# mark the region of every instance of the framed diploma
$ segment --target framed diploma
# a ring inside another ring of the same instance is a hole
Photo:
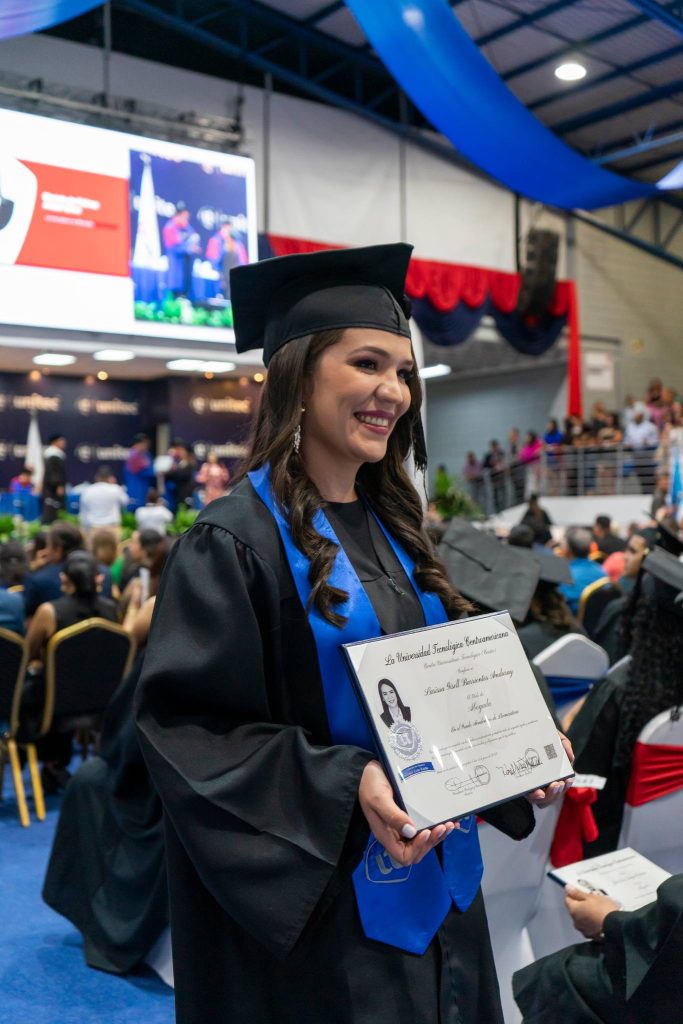
[[[341,646],[352,678],[398,802],[421,829],[459,818],[513,798],[555,780],[572,777],[573,771],[508,612],[499,612]]]

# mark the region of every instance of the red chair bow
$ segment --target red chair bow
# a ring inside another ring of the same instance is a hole
[[[648,744],[637,742],[634,749],[631,772],[626,799],[631,806],[639,806],[683,788],[683,747],[670,745]]]
[[[597,792],[594,788],[584,787],[572,787],[567,791],[557,824],[550,852],[550,859],[553,867],[562,867],[583,859],[583,842],[594,842],[599,834],[591,806],[597,800]]]

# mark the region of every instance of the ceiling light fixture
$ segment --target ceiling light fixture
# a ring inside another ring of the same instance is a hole
[[[236,368],[236,364],[228,361],[216,361],[210,360],[202,363],[202,368],[205,373],[211,373],[213,374],[230,372]]]
[[[451,367],[445,364],[435,364],[435,365],[423,367],[419,370],[419,374],[422,379],[430,379],[448,375],[452,372]]]
[[[185,358],[180,358],[178,359],[174,359],[166,363],[167,369],[182,372],[195,372],[200,371],[203,367],[203,362],[197,359]]]
[[[135,354],[133,351],[121,349],[104,349],[93,353],[93,358],[98,361],[119,362],[129,361],[135,358]]]
[[[556,67],[554,73],[557,78],[563,81],[572,82],[583,79],[587,73],[586,67],[577,61],[569,61],[561,64]]]
[[[33,362],[38,365],[45,366],[67,366],[76,362],[76,356],[64,353],[58,353],[46,352],[33,357]]]
[[[109,379],[109,375],[106,371],[102,370],[100,370],[97,374],[97,378],[98,380],[103,382]]]
[[[40,370],[34,369],[29,372],[29,379],[34,382],[38,381],[42,379],[42,374]]]

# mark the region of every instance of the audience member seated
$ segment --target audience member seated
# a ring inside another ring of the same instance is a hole
[[[120,593],[124,593],[126,588],[132,579],[138,576],[141,567],[142,551],[139,542],[139,531],[135,531],[127,543],[123,544],[119,553],[111,568],[112,581],[118,588]]]
[[[608,897],[600,893],[587,894],[573,886],[565,888],[565,902],[576,929],[591,941],[566,948],[542,959],[516,973],[513,978],[514,996],[523,1015],[523,1024],[623,1024],[671,1024],[680,1019],[683,1002],[683,974],[681,970],[681,950],[683,946],[683,874],[673,876],[660,885],[655,902],[633,912],[624,912]]]
[[[93,531],[105,528],[112,530],[118,540],[120,535],[122,510],[128,505],[129,500],[127,492],[119,485],[109,466],[101,466],[96,473],[95,481],[82,492],[80,502],[80,522],[86,536],[89,537]]]
[[[612,601],[604,608],[590,637],[607,652],[611,665],[616,663],[624,653],[622,635],[622,618],[628,603],[629,596],[639,575],[643,559],[650,549],[655,544],[657,533],[652,527],[631,533],[624,552],[609,556],[603,565],[606,571],[610,572],[608,564],[613,559],[622,559],[623,571],[615,582],[621,593],[620,597]]]
[[[46,553],[44,566],[29,574],[25,578],[23,594],[26,618],[34,615],[39,606],[45,602],[60,598],[62,593],[61,576],[67,556],[74,551],[84,548],[83,536],[77,527],[68,522],[57,521],[51,527],[47,535]],[[107,567],[100,567],[102,578],[101,584],[103,597],[111,597],[111,575]]]
[[[172,539],[160,534],[154,530],[145,529],[139,532],[139,541],[141,552],[141,565],[149,571],[149,591],[145,598],[156,595],[164,567],[173,542]]]
[[[625,645],[630,655],[591,690],[569,726],[568,732],[576,755],[575,768],[576,772],[606,777],[606,785],[598,793],[593,808],[599,834],[594,842],[584,844],[584,858],[614,850],[618,840],[634,745],[641,730],[656,714],[683,703],[683,605],[675,603],[683,587],[683,563],[669,553],[656,549],[644,559],[641,575],[634,589],[624,616]]]
[[[24,584],[24,602],[27,619],[34,615],[40,604],[61,597],[61,576],[66,558],[74,551],[84,547],[83,538],[80,530],[70,523],[57,521],[46,533],[46,544],[41,566],[26,576]]]
[[[540,576],[524,622],[518,628],[518,634],[528,658],[532,660],[544,649],[561,637],[570,633],[586,634],[582,626],[572,614],[564,598],[557,587],[571,577],[566,561],[551,554],[535,554],[540,568]]]
[[[21,722],[23,735],[35,735],[42,715],[45,691],[43,669],[46,647],[50,638],[59,631],[90,618],[97,617],[116,622],[118,618],[116,604],[110,599],[99,595],[98,590],[101,580],[98,566],[91,553],[77,549],[69,554],[60,573],[61,596],[40,605],[32,618],[27,637],[29,652],[29,670],[22,700]],[[58,721],[54,721],[53,730],[37,743],[39,757],[43,764],[44,782],[49,792],[68,781],[66,769],[71,757],[71,736],[60,734]]]
[[[22,586],[29,569],[27,552],[22,542],[10,540],[0,547],[0,586],[7,588]]]
[[[538,495],[534,493],[530,496],[527,509],[522,517],[521,524],[530,526],[534,530],[535,544],[543,546],[549,543],[552,539],[552,535],[549,528],[552,524],[552,520],[546,511],[540,504]]]
[[[512,527],[507,537],[507,543],[511,546],[531,550],[535,542],[535,532],[533,528],[525,523],[521,523]]]
[[[133,699],[144,656],[139,653],[131,673],[123,680],[110,701],[104,717],[98,755],[84,762],[75,772],[65,792],[43,889],[43,898],[50,907],[68,919],[82,933],[84,958],[91,967],[117,974],[126,974],[140,964],[169,921],[161,803],[152,784],[139,747],[133,711]]]
[[[592,532],[595,541],[600,552],[607,556],[616,552],[624,551],[626,543],[623,539],[613,532],[611,520],[609,516],[600,515],[596,518]]]
[[[35,572],[47,563],[47,545],[48,529],[40,529],[34,536],[28,547],[27,553],[29,560],[29,572]]]
[[[604,569],[598,564],[589,558],[592,538],[589,530],[581,527],[571,527],[567,531],[561,546],[561,553],[568,562],[573,582],[569,584],[561,584],[560,589],[572,613],[576,614],[581,594],[588,585],[606,576]]]
[[[34,494],[34,488],[32,479],[33,475],[32,469],[28,466],[24,466],[18,475],[10,480],[10,492],[13,496],[18,497],[28,496]]]
[[[162,535],[166,534],[166,526],[173,522],[173,515],[163,502],[157,490],[151,489],[147,492],[146,503],[135,511],[136,524],[139,531],[151,529]]]
[[[21,595],[17,593],[12,593],[5,589],[0,588],[0,627],[23,636],[25,627],[24,620],[24,607]]]

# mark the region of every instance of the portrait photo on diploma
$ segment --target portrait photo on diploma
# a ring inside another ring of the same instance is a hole
[[[420,828],[429,828],[441,822],[467,816],[560,779],[572,777],[573,772],[508,612],[497,612],[342,646],[350,675],[398,801]]]

